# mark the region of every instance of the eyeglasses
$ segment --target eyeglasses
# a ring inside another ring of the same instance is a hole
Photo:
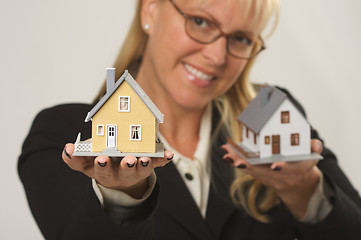
[[[250,59],[254,57],[258,54],[265,49],[264,42],[260,36],[255,37],[253,33],[242,31],[230,34],[226,34],[222,31],[218,25],[207,18],[193,15],[189,15],[182,12],[175,4],[173,0],[169,0],[174,7],[185,19],[185,30],[189,37],[198,42],[204,44],[209,44],[224,36],[227,40],[227,44],[226,47],[229,54],[235,57],[243,59]]]

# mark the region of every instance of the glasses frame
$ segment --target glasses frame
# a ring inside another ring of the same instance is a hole
[[[175,5],[174,1],[173,0],[169,0],[173,6],[177,11],[177,12],[185,18],[185,23],[184,28],[185,26],[185,31],[190,38],[199,43],[204,44],[209,44],[214,42],[218,39],[224,36],[226,39],[227,44],[226,45],[227,52],[234,57],[238,58],[243,59],[249,60],[255,57],[262,51],[266,49],[265,43],[260,35],[255,39],[255,43],[251,52],[251,56],[249,57],[242,57],[232,54],[230,50],[229,49],[229,42],[228,38],[229,36],[233,36],[235,34],[227,34],[223,32],[217,23],[212,22],[217,28],[218,29],[220,34],[208,42],[200,41],[201,40],[195,38],[188,33],[187,26],[187,21],[189,21],[193,16],[187,14],[181,11],[179,7]],[[259,44],[262,45],[260,49],[254,53],[253,52],[258,43]]]

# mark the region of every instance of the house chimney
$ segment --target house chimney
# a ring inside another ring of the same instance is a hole
[[[270,94],[270,89],[269,85],[265,84],[267,85],[262,85],[260,89],[261,105],[263,107],[269,102]]]
[[[107,93],[113,90],[115,83],[115,68],[106,68],[107,72],[106,89]]]

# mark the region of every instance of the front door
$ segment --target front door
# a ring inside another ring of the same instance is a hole
[[[272,154],[280,154],[280,135],[272,135]]]
[[[107,148],[116,148],[116,125],[107,125]]]

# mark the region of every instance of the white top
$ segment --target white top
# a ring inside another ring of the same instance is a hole
[[[203,217],[205,218],[208,200],[210,181],[210,147],[211,125],[212,113],[210,105],[203,115],[199,132],[199,141],[194,155],[193,160],[184,156],[171,147],[161,134],[159,134],[160,139],[164,144],[166,149],[171,151],[174,153],[173,162],[178,170],[191,194]],[[126,207],[133,206],[140,204],[149,196],[153,189],[155,184],[156,178],[154,171],[149,178],[149,187],[142,199],[135,199],[120,191],[106,188],[96,183],[93,178],[93,188],[102,206],[106,208],[108,213],[113,211],[112,215],[119,214],[125,214],[128,212]],[[332,209],[332,205],[330,204],[325,196],[323,189],[323,174],[308,204],[308,207],[306,215],[301,221],[312,223],[319,221],[325,218]],[[192,175],[193,179],[191,180],[187,179],[186,174]]]

